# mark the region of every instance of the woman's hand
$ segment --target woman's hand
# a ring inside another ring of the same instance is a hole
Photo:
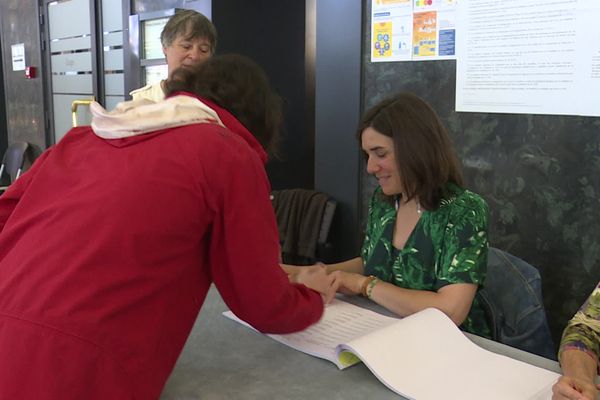
[[[346,295],[360,295],[365,281],[369,278],[359,273],[347,272],[340,270],[335,270],[328,274],[330,288],[334,288],[334,293],[330,298],[328,291],[327,300],[328,303],[337,291]],[[280,264],[281,268],[285,271],[288,277],[291,282],[302,283],[310,287],[304,282],[313,274],[319,275],[323,273],[327,274],[328,266],[320,262],[310,266],[298,266],[286,264]],[[362,260],[357,258],[345,263],[335,264],[338,265],[346,265],[354,266],[355,264],[362,267]]]
[[[319,263],[312,266],[298,266],[280,265],[288,275],[290,282],[303,284],[308,287],[322,294],[324,303],[329,303],[335,295],[337,287],[333,277],[327,274],[324,264]]]
[[[600,385],[596,385],[592,382],[585,381],[580,379],[566,376],[561,376],[553,386],[552,390],[553,392],[552,400],[596,400],[600,389]]]
[[[360,295],[364,284],[368,277],[361,274],[341,271],[337,270],[329,274],[334,278],[334,285],[337,287],[337,291],[343,294],[348,295]]]

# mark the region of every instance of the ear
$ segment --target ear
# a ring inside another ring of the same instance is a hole
[[[167,58],[166,46],[165,48],[163,45],[162,49],[163,55],[164,53],[165,58]]]

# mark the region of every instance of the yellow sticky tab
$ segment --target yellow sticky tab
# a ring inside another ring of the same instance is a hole
[[[339,354],[338,359],[341,364],[345,367],[347,367],[358,363],[362,361],[354,354],[348,351],[344,351]]]

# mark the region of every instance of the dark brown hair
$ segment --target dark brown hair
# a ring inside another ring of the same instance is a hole
[[[283,117],[281,98],[272,90],[266,75],[262,68],[248,57],[236,54],[227,54],[212,57],[200,65],[190,68],[180,68],[176,70],[166,84],[166,96],[178,91],[186,91],[212,101],[230,112],[254,135],[269,155],[276,157]]]
[[[447,184],[451,182],[460,186],[464,186],[460,164],[447,131],[441,122],[438,116],[429,104],[412,93],[403,92],[380,102],[365,113],[359,125],[357,134],[360,143],[364,129],[369,127],[393,139],[395,156],[398,170],[404,186],[404,193],[408,200],[418,197],[420,203],[426,210],[435,210],[446,195]]]

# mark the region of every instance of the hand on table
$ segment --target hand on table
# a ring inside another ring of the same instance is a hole
[[[596,400],[599,394],[600,386],[583,380],[571,377],[561,376],[558,381],[554,384],[552,389],[553,393],[552,400]]]
[[[365,281],[369,278],[361,274],[341,271],[335,271],[330,274],[334,279],[334,284],[337,288],[337,291],[343,294],[348,295],[358,295],[362,294],[362,289]]]
[[[300,266],[280,265],[288,275],[290,282],[300,283],[322,294],[324,303],[329,303],[333,298],[337,290],[337,287],[333,276],[327,274],[326,269],[324,264],[318,263],[312,266]]]

